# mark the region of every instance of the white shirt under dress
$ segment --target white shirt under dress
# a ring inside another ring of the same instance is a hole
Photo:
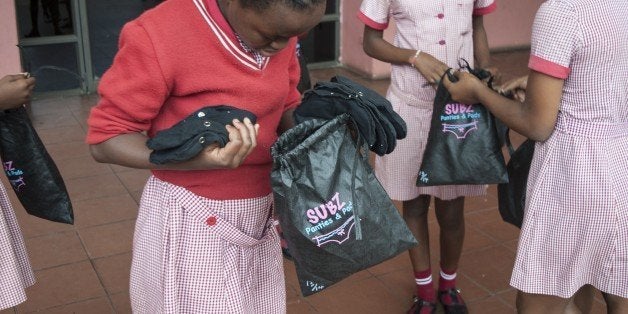
[[[628,2],[624,0],[549,0],[542,5],[537,13],[533,27],[531,56],[529,66],[532,70],[565,80],[555,130],[549,139],[536,145],[527,188],[526,210],[511,285],[519,290],[529,293],[550,295],[566,298],[571,297],[583,285],[590,284],[604,292],[628,299],[628,31]]]
[[[372,28],[380,30],[387,29],[390,18],[395,21],[397,30],[393,44],[398,47],[408,49],[421,50],[444,62],[449,66],[457,69],[459,60],[464,57],[473,67],[473,37],[472,16],[490,13],[496,8],[494,0],[387,0],[363,0],[358,17],[364,23]],[[375,157],[375,174],[391,198],[400,201],[413,199],[421,195],[431,195],[444,200],[450,200],[462,196],[485,195],[486,185],[469,185],[417,187],[416,181],[429,133],[435,90],[417,70],[408,64],[398,65],[392,64],[391,83],[387,93],[387,98],[392,104],[393,108],[405,121],[408,127],[407,138],[398,141],[395,149],[391,154]]]

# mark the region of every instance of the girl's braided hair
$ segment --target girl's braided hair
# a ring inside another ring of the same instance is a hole
[[[254,9],[259,12],[263,11],[269,8],[272,4],[279,3],[296,10],[305,10],[325,2],[327,0],[239,0],[241,7],[246,8],[250,8]]]

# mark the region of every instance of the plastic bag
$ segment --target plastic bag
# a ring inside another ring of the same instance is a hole
[[[32,125],[25,108],[20,107],[15,109],[7,110],[0,114],[0,157],[4,166],[4,170],[15,193],[28,214],[52,221],[70,224],[74,223],[73,209],[63,180],[56,165],[48,153]]]
[[[428,138],[416,185],[425,186],[471,184],[491,184],[504,183],[508,181],[505,163],[493,115],[481,104],[462,104],[452,101],[450,94],[441,81],[436,93]],[[453,81],[457,80],[448,70],[449,79]],[[471,73],[478,75],[470,70]]]
[[[516,226],[521,228],[523,220],[524,214],[527,184],[527,181],[532,160],[534,154],[535,142],[529,139],[525,140],[515,151],[511,143],[508,130],[506,130],[505,137],[505,141],[509,151],[510,159],[507,165],[507,170],[509,178],[509,183],[498,184],[498,209],[503,220]]]
[[[319,119],[308,120],[282,134],[271,150],[274,162],[271,178],[275,200],[275,210],[290,252],[295,262],[297,275],[303,295],[307,296],[318,292],[357,272],[387,260],[416,245],[416,241],[390,199],[377,180],[368,162],[368,148],[364,145],[357,145],[347,124],[349,118],[347,113],[328,121]]]

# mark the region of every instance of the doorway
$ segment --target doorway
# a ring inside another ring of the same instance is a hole
[[[15,0],[19,37],[19,44],[23,68],[38,78],[35,92],[88,93],[95,92],[100,78],[112,63],[117,50],[120,31],[123,25],[164,0]],[[340,17],[338,0],[328,0],[325,14],[321,22],[310,31],[307,37],[301,40],[302,50],[311,69],[338,65]]]

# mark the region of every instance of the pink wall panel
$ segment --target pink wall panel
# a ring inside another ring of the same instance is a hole
[[[0,3],[0,78],[7,74],[12,74],[20,72],[20,65],[19,52],[16,46],[18,42],[14,2],[13,0],[1,0]]]

